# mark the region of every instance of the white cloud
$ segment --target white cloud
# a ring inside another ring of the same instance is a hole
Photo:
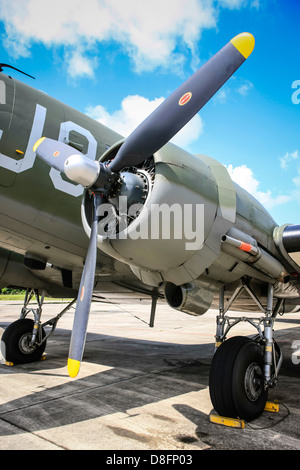
[[[298,150],[293,151],[295,152],[287,152],[281,157],[280,158],[280,165],[282,169],[287,169],[289,163],[299,158]]]
[[[252,0],[251,5],[252,9],[253,8],[259,9],[260,7],[260,0]]]
[[[69,76],[73,79],[84,76],[91,78],[95,77],[94,76],[94,69],[97,62],[97,58],[89,58],[83,54],[80,50],[74,50],[76,51],[66,52],[66,59],[68,64],[68,68]]]
[[[253,84],[249,81],[248,80],[243,82],[236,90],[240,95],[244,96],[248,95],[248,94],[253,87]]]
[[[249,81],[233,75],[221,89],[217,92],[213,98],[213,102],[216,104],[223,104],[227,102],[230,97],[234,96],[234,93],[238,93],[240,96],[244,97],[248,95],[250,91],[254,87],[253,83]]]
[[[255,177],[253,172],[250,168],[245,165],[234,167],[231,164],[226,167],[233,181],[246,190],[256,198],[265,208],[269,210],[279,205],[286,203],[291,200],[291,195],[284,195],[274,196],[270,190],[265,191],[261,191],[259,187],[260,183]]]
[[[231,9],[238,9],[245,5],[247,2],[247,0],[219,0],[219,2],[218,3],[223,7]]]
[[[80,48],[81,60],[86,65],[81,69],[83,74],[90,76],[94,63],[84,57],[84,52],[92,46],[96,47],[101,42],[116,41],[131,58],[137,71],[150,70],[162,66],[180,66],[185,60],[185,54],[176,50],[177,46],[190,51],[193,65],[198,65],[198,46],[203,30],[216,28],[220,8],[241,8],[249,4],[241,0],[221,0],[214,2],[207,0],[93,0],[40,0],[0,0],[0,19],[4,24],[3,44],[13,56],[29,56],[32,43],[40,43],[48,47],[62,46],[68,50],[73,49],[73,54],[67,53],[66,59],[72,74],[78,75],[79,71],[75,59],[76,52]]]
[[[99,105],[94,107],[90,107],[86,109],[86,113],[91,117],[95,119],[119,133],[123,136],[126,137],[160,104],[164,101],[163,97],[152,100],[148,100],[147,98],[137,95],[132,95],[123,99],[120,109],[110,114],[103,106]],[[197,140],[203,129],[203,124],[200,116],[197,114],[171,141],[177,145],[185,147]]]
[[[224,104],[227,100],[229,93],[229,88],[221,88],[215,95],[213,98],[213,102],[216,103],[220,104]]]
[[[293,177],[293,182],[295,185],[295,186],[299,187],[300,185],[300,169],[298,166],[298,177],[297,175],[294,179]]]

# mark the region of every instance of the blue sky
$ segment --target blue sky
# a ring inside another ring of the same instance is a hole
[[[262,202],[278,223],[300,223],[300,35],[299,31],[300,1],[292,0],[111,0],[0,0],[0,16],[1,62],[13,65],[36,77],[35,81],[14,72],[15,77],[88,114],[127,136],[137,124],[190,75],[233,37],[243,31],[252,32],[256,42],[253,53],[245,63],[174,141],[192,153],[204,153],[221,161],[228,169],[233,178]]]

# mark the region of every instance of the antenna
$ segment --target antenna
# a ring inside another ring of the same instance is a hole
[[[36,78],[32,76],[10,65],[2,63],[0,63],[0,72],[4,71],[3,70],[3,67],[7,67],[15,70],[31,78],[35,79]]]

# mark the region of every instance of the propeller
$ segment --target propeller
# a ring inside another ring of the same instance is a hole
[[[85,343],[87,328],[88,318],[92,297],[94,284],[96,264],[97,254],[97,228],[98,222],[97,211],[102,199],[101,195],[96,193],[92,193],[93,203],[92,219],[90,239],[87,255],[85,262],[80,284],[77,301],[69,350],[68,367],[68,372],[71,377],[76,377],[79,371],[80,365],[82,358]]]
[[[189,122],[218,90],[243,63],[253,51],[254,45],[254,37],[249,33],[241,33],[235,37],[176,90],[137,127],[125,140],[113,160],[108,163],[89,160],[84,154],[77,152],[67,144],[43,137],[36,142],[33,149],[42,160],[52,167],[65,174],[72,181],[81,184],[93,194],[93,211],[90,241],[86,260],[81,279],[74,319],[68,362],[68,370],[71,377],[75,377],[78,373],[83,353],[94,283],[97,251],[97,209],[101,203],[109,194],[114,182],[119,178],[119,172],[126,167],[139,165],[168,142],[183,126]]]

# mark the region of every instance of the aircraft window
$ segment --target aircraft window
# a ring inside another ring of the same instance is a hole
[[[1,80],[0,81],[0,104],[6,104],[6,89],[5,82]]]
[[[88,150],[88,147],[89,143],[87,138],[81,134],[75,131],[71,131],[69,134],[69,140],[68,144],[83,153],[86,154]]]

